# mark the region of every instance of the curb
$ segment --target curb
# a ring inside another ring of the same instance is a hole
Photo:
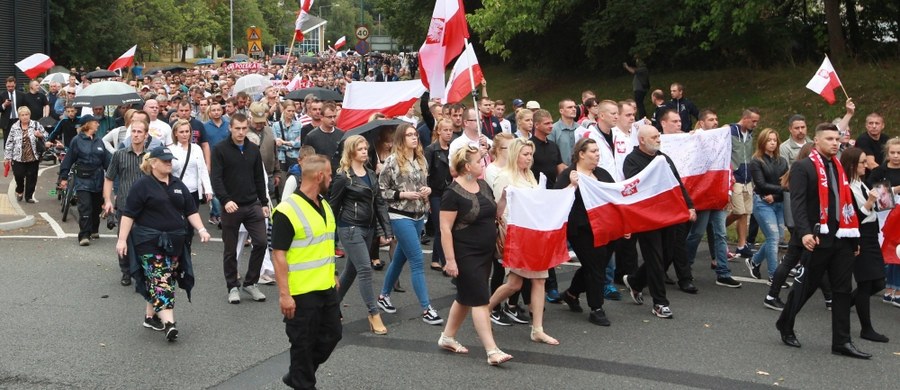
[[[26,214],[19,205],[17,201],[13,201],[15,198],[15,184],[11,181],[6,195],[10,204],[17,216],[22,216],[23,218],[13,221],[0,223],[0,231],[17,229],[31,226],[35,224],[35,219],[33,215],[26,215]]]

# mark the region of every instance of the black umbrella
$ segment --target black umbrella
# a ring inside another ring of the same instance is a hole
[[[42,118],[38,121],[41,125],[42,126],[46,128],[50,128],[54,127],[57,123],[58,121],[55,119],[51,117],[47,116]]]
[[[307,64],[318,64],[320,60],[316,57],[305,56],[301,56],[299,59],[300,63]]]
[[[282,57],[275,57],[269,62],[273,65],[285,65],[287,61],[286,58]]]
[[[134,88],[123,82],[109,81],[103,81],[92,84],[85,88],[76,95],[73,105],[75,107],[86,107],[107,106],[112,105],[116,106],[143,102],[143,100]]]
[[[186,68],[179,66],[163,66],[165,67],[153,68],[143,72],[143,74],[148,75],[152,75],[158,72],[163,72],[161,73],[169,72],[178,73],[182,72],[186,70]]]
[[[379,130],[386,127],[395,127],[407,122],[397,119],[392,119],[388,120],[384,119],[377,119],[345,132],[342,138],[342,141],[353,135],[362,135],[371,141],[379,132],[373,130]],[[375,144],[370,141],[371,146]]]
[[[324,101],[343,101],[343,96],[338,92],[329,89],[316,87],[306,88],[293,91],[286,96],[287,99],[298,101],[303,101],[308,94],[313,94],[318,99]]]
[[[110,78],[118,77],[118,74],[111,71],[105,70],[97,70],[87,73],[87,78],[91,80],[97,79]]]

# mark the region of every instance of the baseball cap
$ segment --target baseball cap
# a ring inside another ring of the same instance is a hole
[[[524,105],[524,102],[520,99],[513,99],[512,104],[515,107],[520,107]]]
[[[153,149],[150,153],[150,158],[156,158],[161,160],[168,161],[176,159],[169,148],[162,146],[160,146]]]
[[[250,105],[249,110],[251,114],[252,120],[255,123],[263,123],[267,121],[267,108],[265,104],[260,102],[255,102]]]
[[[531,100],[533,101],[528,101],[525,106],[528,109],[540,109],[541,107],[539,103],[535,101]]]
[[[79,124],[86,124],[86,123],[91,121],[95,121],[99,122],[99,119],[90,114],[82,115],[79,119]]]

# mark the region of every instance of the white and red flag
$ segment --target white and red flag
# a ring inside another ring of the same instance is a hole
[[[134,45],[108,67],[108,71],[114,71],[131,66],[133,64],[136,51],[137,45]]]
[[[882,211],[878,213],[879,221],[881,225],[881,232],[880,236],[882,253],[885,264],[900,265],[900,206],[887,211]]]
[[[616,183],[603,183],[586,176],[579,174],[578,188],[582,196],[594,236],[594,246],[600,246],[622,237],[626,234],[650,231],[688,221],[690,217],[689,212],[678,182],[664,157],[658,155],[647,167],[634,177]]]
[[[14,64],[31,79],[33,79],[52,68],[55,64],[47,55],[40,53],[36,53]]]
[[[404,116],[426,90],[419,79],[387,83],[376,83],[356,82],[348,84],[344,96],[343,105],[336,125],[342,129],[347,130],[357,127],[368,122],[371,114],[380,113],[388,117]]]
[[[509,268],[517,268],[535,271],[544,271],[571,260],[566,245],[568,216],[575,198],[575,188],[568,188],[560,190],[514,188],[510,186],[506,188],[507,204],[509,211],[503,257],[503,266]]]
[[[334,49],[337,50],[338,50],[346,44],[346,36],[343,36],[337,40],[334,45]]]
[[[827,55],[820,67],[806,86],[807,88],[820,95],[830,104],[834,104],[836,101],[834,90],[842,85]]]
[[[302,0],[301,7],[295,22],[295,34],[294,38],[297,43],[304,41],[304,35],[302,30],[302,26],[309,18],[309,11],[311,7],[314,0]]]
[[[431,96],[442,97],[444,96],[446,66],[463,51],[465,42],[469,36],[468,27],[462,0],[437,0],[433,13],[426,39],[419,51],[419,71],[423,85],[431,91]]]
[[[671,158],[688,193],[693,201],[696,210],[722,210],[727,206],[730,187],[731,163],[731,145],[730,128],[726,126],[722,128],[704,131],[699,129],[692,134],[661,134],[661,151]]]
[[[456,103],[462,100],[473,91],[473,85],[480,85],[484,78],[480,65],[471,44],[468,44],[463,52],[456,61],[452,70],[442,102],[444,104]]]

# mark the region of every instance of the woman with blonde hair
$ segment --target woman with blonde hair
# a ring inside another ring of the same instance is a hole
[[[532,137],[533,131],[533,112],[528,109],[522,109],[517,112],[515,117],[517,126],[516,136],[522,138],[528,139]]]
[[[778,242],[783,235],[784,216],[783,209],[784,188],[781,183],[781,178],[788,170],[788,163],[779,153],[780,140],[778,134],[774,129],[766,128],[759,134],[755,151],[749,167],[753,183],[753,217],[757,220],[766,240],[758,252],[751,258],[746,259],[746,265],[755,279],[761,279],[760,268],[763,260],[767,260],[767,268],[769,283],[774,278],[778,262]]]
[[[494,196],[498,206],[499,229],[505,232],[509,211],[506,199],[506,191],[507,187],[522,188],[538,188],[538,183],[531,169],[534,160],[533,156],[535,147],[533,142],[522,138],[517,138],[509,145],[507,163],[493,185]],[[536,271],[516,268],[508,268],[508,274],[506,283],[498,287],[491,297],[489,306],[493,309],[515,293],[521,290],[525,279],[531,279],[531,289],[529,309],[532,314],[532,328],[530,336],[532,341],[554,345],[559,344],[558,340],[544,333],[543,328],[544,296],[545,292],[544,284],[548,274],[547,270]]]
[[[452,166],[458,175],[446,190],[441,201],[441,230],[446,260],[445,271],[451,276],[457,278],[457,295],[451,307],[447,323],[438,341],[439,347],[458,354],[465,354],[469,352],[455,337],[463,321],[470,311],[476,332],[486,351],[488,365],[499,365],[514,358],[498,348],[493,337],[490,322],[490,308],[491,299],[488,283],[495,246],[497,231],[494,223],[497,213],[497,207],[490,186],[484,181],[477,178],[483,174],[481,150],[467,144],[455,152],[451,159]]]
[[[190,120],[178,119],[172,126],[172,138],[174,142],[170,147],[172,154],[176,157],[173,161],[173,172],[187,187],[191,193],[193,198],[198,204],[209,202],[213,195],[208,168],[206,165],[203,152],[200,146],[191,142],[192,134]]]
[[[278,148],[278,159],[281,165],[281,172],[287,172],[292,164],[296,161],[300,154],[301,140],[301,130],[302,126],[300,122],[295,120],[296,107],[293,101],[289,100],[284,100],[281,104],[281,117],[278,121],[274,122],[272,128],[276,138],[276,145]]]
[[[338,225],[337,232],[348,259],[346,266],[341,273],[338,291],[342,301],[354,281],[358,279],[360,294],[367,309],[370,329],[373,333],[381,335],[387,334],[387,330],[382,321],[376,301],[372,281],[372,270],[369,257],[369,247],[376,236],[380,234],[379,240],[381,244],[387,244],[393,235],[386,205],[378,188],[377,177],[373,171],[365,166],[368,159],[369,144],[362,135],[355,135],[347,138],[344,142],[342,157],[329,193],[329,203],[332,207]]]
[[[445,189],[453,179],[450,173],[449,148],[452,137],[453,121],[447,118],[437,120],[435,128],[434,142],[425,148],[424,153],[428,167],[428,175],[427,182],[432,191],[429,198],[431,212],[429,219],[434,231],[433,251],[431,259],[431,270],[442,271],[445,261],[441,241],[439,221],[440,201]]]
[[[42,126],[36,121],[32,121],[30,109],[26,105],[18,108],[17,113],[19,120],[12,125],[6,140],[5,151],[5,159],[12,167],[16,185],[15,189],[16,199],[20,202],[24,199],[28,203],[35,203],[34,195],[41,157],[39,151],[39,144],[43,145],[47,136]]]
[[[387,313],[395,313],[396,309],[390,300],[390,292],[398,278],[404,264],[409,260],[412,285],[423,311],[423,322],[433,325],[442,324],[443,320],[431,305],[424,273],[424,259],[420,239],[429,205],[428,200],[431,190],[427,183],[427,167],[421,146],[418,141],[418,133],[414,127],[408,124],[400,124],[394,133],[392,154],[384,161],[384,167],[379,177],[379,186],[382,196],[388,203],[388,209],[391,226],[398,244],[387,270],[378,303],[379,307]]]

